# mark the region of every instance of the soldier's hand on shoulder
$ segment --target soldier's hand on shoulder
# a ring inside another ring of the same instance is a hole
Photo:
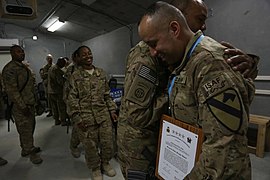
[[[221,42],[221,44],[229,48],[224,51],[224,57],[226,61],[233,69],[233,70],[238,71],[242,73],[244,77],[247,77],[252,69],[255,63],[252,57],[251,57],[245,53],[241,50],[236,48],[229,43],[225,42]]]

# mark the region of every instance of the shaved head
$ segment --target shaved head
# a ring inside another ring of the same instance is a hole
[[[151,55],[159,58],[164,61],[166,61],[169,65],[174,63],[179,62],[185,51],[186,45],[189,41],[193,34],[191,30],[190,30],[184,17],[180,10],[173,6],[165,2],[159,1],[149,7],[141,19],[138,29],[139,34],[143,41],[149,46]]]

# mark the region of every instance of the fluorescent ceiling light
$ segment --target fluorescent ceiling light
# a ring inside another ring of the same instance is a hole
[[[57,30],[65,24],[66,23],[58,20],[56,20],[47,30],[51,32],[53,32]]]

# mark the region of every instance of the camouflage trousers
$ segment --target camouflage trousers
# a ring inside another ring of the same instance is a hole
[[[43,83],[45,94],[45,95],[47,102],[47,109],[50,110],[51,110],[51,106],[50,99],[48,92],[48,88],[47,85],[48,87],[47,83],[46,86],[43,81]]]
[[[57,123],[58,121],[59,123],[59,117],[61,122],[67,121],[66,120],[67,117],[66,106],[63,99],[63,94],[49,94],[50,104],[51,102],[51,108],[53,113],[53,117]]]
[[[35,118],[35,113],[34,106],[27,106],[30,110],[31,113],[27,116],[24,115],[21,109],[19,109],[17,105],[13,104],[12,114],[14,118],[16,127],[19,134],[20,144],[21,148],[25,151],[30,152],[31,150],[34,146],[34,140],[33,136],[35,128],[36,123]]]
[[[158,139],[157,132],[154,132],[147,130],[144,132],[140,130],[136,130],[133,128],[129,126],[121,125],[121,123],[118,127],[117,133],[118,157],[118,161],[120,164],[122,173],[125,178],[127,177],[127,171],[129,170],[133,170],[142,171],[146,173],[148,173],[152,165],[156,166],[155,165],[155,162],[157,150],[157,141]],[[146,157],[144,153],[146,150],[146,149],[150,152],[146,153],[146,154],[150,155]]]
[[[80,141],[78,133],[76,128],[74,127],[73,126],[72,130],[70,142],[70,147],[73,148],[77,148],[77,147],[80,143]]]
[[[75,124],[74,126],[75,130],[78,134],[80,142],[83,144],[85,151],[85,157],[87,165],[89,169],[95,169],[100,167],[102,161],[103,162],[108,162],[112,157],[112,124],[109,118],[100,124],[96,124],[88,126],[87,131],[83,131]]]

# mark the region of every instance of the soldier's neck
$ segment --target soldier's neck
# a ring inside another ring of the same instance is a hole
[[[90,70],[94,68],[93,65],[84,65],[83,68],[87,70]]]

